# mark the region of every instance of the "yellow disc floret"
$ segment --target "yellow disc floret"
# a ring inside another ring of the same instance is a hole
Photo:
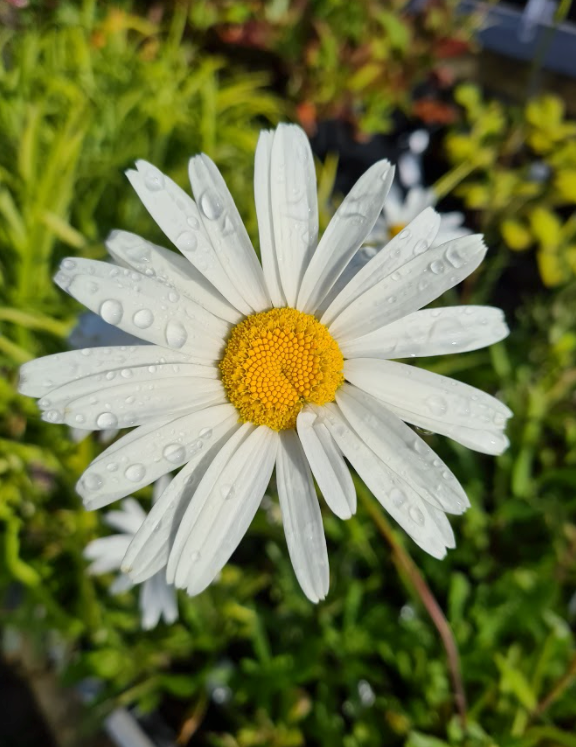
[[[222,381],[230,401],[238,410],[242,421],[267,426],[276,431],[295,427],[297,415],[307,402],[322,405],[334,400],[336,391],[343,381],[343,357],[337,344],[325,326],[314,317],[291,308],[279,308],[249,316],[233,329],[220,364]]]

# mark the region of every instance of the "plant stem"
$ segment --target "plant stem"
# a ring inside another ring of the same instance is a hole
[[[576,654],[572,659],[566,671],[550,691],[537,705],[532,715],[531,720],[539,718],[552,704],[572,683],[576,677]]]
[[[375,523],[378,529],[391,548],[393,561],[398,569],[404,571],[428,613],[439,634],[446,652],[448,667],[453,684],[455,704],[461,721],[462,728],[466,729],[467,719],[467,707],[466,696],[461,672],[459,654],[452,630],[433,594],[415,563],[397,540],[391,527],[371,498],[362,490],[359,494],[361,499]]]

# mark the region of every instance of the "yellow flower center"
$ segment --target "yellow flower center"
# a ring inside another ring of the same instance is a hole
[[[290,308],[280,308],[251,315],[234,327],[220,364],[222,381],[230,401],[238,410],[242,421],[267,426],[276,431],[295,427],[297,416],[306,402],[322,405],[334,400],[336,391],[343,381],[343,357],[336,342],[325,327],[312,316]]]
[[[388,230],[389,230],[390,239],[394,238],[397,235],[406,227],[406,224],[399,223],[401,224],[396,224],[390,225]]]

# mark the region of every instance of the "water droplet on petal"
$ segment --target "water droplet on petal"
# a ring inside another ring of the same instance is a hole
[[[445,270],[445,265],[439,260],[435,260],[430,264],[429,269],[435,274],[440,274],[444,272]]]
[[[424,515],[420,508],[416,506],[411,506],[408,513],[411,519],[419,526],[423,526],[424,522]]]
[[[164,448],[163,453],[164,458],[170,462],[176,464],[182,463],[184,461],[186,454],[184,447],[178,444],[169,444]]]
[[[411,231],[409,229],[405,229],[398,234],[398,238],[400,241],[404,241],[408,239],[411,235]]]
[[[464,265],[467,259],[466,256],[461,254],[459,249],[457,245],[450,244],[446,250],[444,256],[447,262],[455,268],[459,268]]]
[[[170,347],[178,349],[184,345],[187,339],[188,335],[183,325],[177,321],[172,320],[167,323],[165,334],[167,343]]]
[[[162,174],[158,171],[154,169],[150,168],[145,172],[144,181],[145,185],[149,191],[155,191],[153,192],[161,191],[164,187],[165,182]]]
[[[179,294],[175,291],[170,291],[168,295],[168,300],[173,303],[177,302],[180,298]]]
[[[129,480],[133,482],[138,482],[142,480],[145,475],[146,471],[144,465],[140,464],[133,464],[128,467],[125,471],[125,477]]]
[[[121,370],[121,376],[124,378],[128,379],[132,377],[133,375],[133,373],[131,369],[126,368]]]
[[[185,252],[193,252],[197,247],[197,238],[195,234],[187,231],[188,232],[184,232],[178,236],[175,243],[180,251]]]
[[[141,329],[145,329],[151,326],[154,320],[153,313],[148,309],[140,309],[135,313],[133,317],[133,321],[136,326]]]
[[[113,472],[117,471],[118,467],[118,464],[115,462],[109,462],[106,467],[109,472]]]
[[[205,216],[210,220],[215,220],[222,214],[223,208],[223,204],[219,195],[213,189],[207,189],[201,197],[200,200],[200,206]]]
[[[432,395],[426,399],[426,404],[431,413],[436,416],[441,416],[445,414],[448,409],[448,405],[445,399],[437,395]]]
[[[194,229],[198,229],[199,228],[199,224],[198,220],[194,217],[192,216],[188,216],[190,217],[187,217],[186,221],[189,226]]]
[[[101,429],[108,429],[117,427],[118,423],[117,417],[113,413],[105,412],[97,416],[96,421],[96,425]]]
[[[103,483],[102,479],[100,475],[96,473],[90,473],[85,475],[83,479],[83,483],[86,488],[90,490],[96,490],[100,488]]]
[[[423,239],[422,239],[415,243],[414,249],[413,251],[415,256],[416,256],[423,253],[427,250],[429,246],[427,241]]]
[[[202,438],[207,439],[211,438],[213,432],[211,428],[207,427],[205,428],[204,428],[200,431],[199,436]]]
[[[197,563],[200,559],[201,556],[199,552],[195,551],[190,554],[190,561],[193,563]]]
[[[81,424],[85,422],[85,416],[82,414],[77,414],[75,417],[75,419],[76,423]]]
[[[407,499],[405,494],[400,490],[395,488],[390,491],[389,496],[395,506],[399,508],[404,504]]]
[[[66,259],[62,261],[61,267],[66,270],[72,270],[76,267],[76,263],[72,260],[70,259]]]
[[[109,324],[116,325],[121,321],[123,313],[123,308],[121,302],[114,300],[106,300],[101,304],[99,312],[100,316]]]
[[[221,486],[220,490],[222,497],[226,500],[230,500],[234,495],[234,489],[233,485],[227,484],[225,484]]]

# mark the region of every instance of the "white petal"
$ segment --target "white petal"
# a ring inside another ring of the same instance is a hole
[[[484,306],[456,306],[416,311],[403,318],[340,345],[343,355],[348,358],[374,358],[391,359],[460,353],[478,349],[492,344],[505,338],[510,333],[500,309]]]
[[[38,402],[43,411],[42,418],[48,422],[65,423],[75,427],[79,425],[87,429],[98,430],[139,425],[155,420],[164,420],[211,405],[222,404],[227,400],[221,382],[212,378],[203,378],[196,376],[196,367],[191,364],[180,364],[176,368],[166,365],[154,367],[157,373],[151,374],[147,368],[140,367],[132,370],[134,374],[130,380],[119,377],[109,381],[101,374],[77,380],[52,391]]]
[[[146,161],[137,161],[138,171],[127,171],[126,175],[146,208],[158,225],[166,235],[199,272],[203,274],[234,307],[244,314],[249,314],[251,310],[233,284],[219,260],[203,225],[198,208],[190,196],[175,183]]]
[[[176,587],[186,587],[190,595],[198,594],[206,588],[229,559],[244,535],[260,503],[270,479],[277,451],[278,434],[263,425],[250,432],[220,470],[208,470],[192,499],[179,529],[169,561],[167,580],[171,580],[171,563],[174,568],[173,556],[179,558],[174,575]]]
[[[320,422],[316,423],[317,417],[312,411],[305,408],[300,413],[297,419],[297,430],[310,467],[327,504],[340,519],[349,519],[356,511],[357,500],[354,484],[349,470],[345,463],[340,451],[330,435],[325,425]]]
[[[166,583],[164,573],[161,571],[142,584],[139,601],[141,613],[142,629],[147,630],[154,629],[162,616],[167,624],[174,623],[178,615],[177,608],[176,591]]]
[[[294,571],[304,593],[312,602],[316,603],[325,598],[329,587],[329,564],[321,514],[309,466],[298,437],[292,429],[280,431],[276,467],[276,475],[278,492],[287,544]]]
[[[115,259],[149,277],[154,277],[201,306],[216,316],[236,325],[243,317],[236,308],[229,304],[219,291],[185,258],[175,252],[149,242],[134,234],[123,231],[113,231],[106,240],[108,251]]]
[[[297,126],[280,124],[274,134],[271,156],[271,203],[275,246],[281,281],[287,305],[295,308],[301,283],[316,247],[318,231],[318,212],[316,178],[313,156],[308,139],[302,129]]]
[[[305,272],[298,296],[297,308],[307,313],[313,313],[330,290],[346,266],[367,238],[377,219],[393,179],[394,170],[388,161],[384,160],[373,164],[358,180],[347,195],[330,222]]]
[[[146,520],[132,542],[122,564],[123,571],[130,574],[135,582],[144,581],[166,565],[172,545],[190,501],[206,472],[216,460],[226,459],[230,449],[228,443],[240,429],[236,419],[229,427],[228,431],[222,432],[207,451],[198,452],[176,476],[152,507]],[[237,437],[232,444],[232,450],[237,443]]]
[[[115,510],[107,512],[104,516],[105,523],[112,528],[122,533],[133,535],[137,532],[144,521],[146,517],[146,513],[137,501],[132,498],[127,498],[122,502],[120,510]]]
[[[237,412],[231,404],[222,404],[185,415],[162,424],[154,423],[152,427],[142,426],[120,439],[95,459],[83,474],[76,487],[84,502],[84,506],[90,510],[99,508],[147,485],[191,460],[195,465],[209,449],[232,428],[237,419]]]
[[[231,281],[248,305],[255,311],[261,311],[271,306],[262,270],[234,201],[218,169],[208,156],[201,154],[191,159],[189,163],[189,176],[204,228],[210,239],[221,264]]]
[[[331,403],[321,408],[314,408],[318,415],[323,417],[328,428],[344,454],[351,463],[368,488],[382,505],[419,546],[434,557],[441,558],[446,555],[446,544],[443,531],[439,529],[427,508],[428,504],[409,485],[387,467],[355,432],[340,411],[338,407]]]
[[[98,538],[92,541],[86,547],[83,554],[85,558],[94,562],[88,567],[88,572],[93,575],[98,575],[119,569],[123,558],[130,543],[131,539],[129,535],[121,534]]]
[[[102,372],[119,371],[120,376],[129,379],[132,375],[132,368],[140,366],[153,366],[162,363],[191,363],[190,357],[184,354],[154,345],[139,345],[127,347],[98,347],[55,354],[35,359],[22,365],[20,371],[19,393],[29,396],[40,397],[68,382]]]
[[[176,349],[189,355],[197,362],[208,362],[218,360],[223,349],[223,341],[230,331],[231,325],[158,282],[139,273],[104,262],[84,259],[64,259],[54,280],[64,290],[108,322],[141,339],[168,348]]]
[[[452,379],[416,367],[389,361],[369,359],[353,359],[345,362],[344,375],[348,381],[378,399],[403,420],[412,424],[447,436],[469,447],[485,453],[500,454],[506,447],[508,442],[502,431],[507,419],[512,415],[511,411],[497,399],[475,388]]]
[[[347,341],[377,329],[423,307],[457,284],[469,275],[479,266],[487,250],[480,235],[476,235],[454,240],[441,246],[431,248],[417,256],[371,288],[349,305],[334,321],[330,326],[330,331],[339,342]],[[370,267],[370,262],[356,277]]]
[[[271,202],[271,152],[274,133],[270,131],[262,131],[259,137],[255,157],[254,193],[260,240],[260,250],[264,276],[272,302],[275,307],[283,307],[287,305],[282,288],[276,250]]]
[[[360,437],[389,469],[409,485],[425,500],[447,512],[461,514],[470,505],[465,493],[456,478],[430,447],[406,425],[380,402],[361,390],[345,383],[337,392],[336,401],[344,416]]]
[[[349,284],[345,286],[332,302],[321,318],[322,323],[328,325],[345,309],[354,301],[364,294],[382,280],[387,277],[431,245],[437,233],[440,223],[440,215],[430,207],[417,217],[409,226],[396,236],[353,276]]]
[[[109,594],[116,595],[124,593],[130,590],[134,585],[130,578],[124,574],[120,573],[114,580],[108,589]]]

